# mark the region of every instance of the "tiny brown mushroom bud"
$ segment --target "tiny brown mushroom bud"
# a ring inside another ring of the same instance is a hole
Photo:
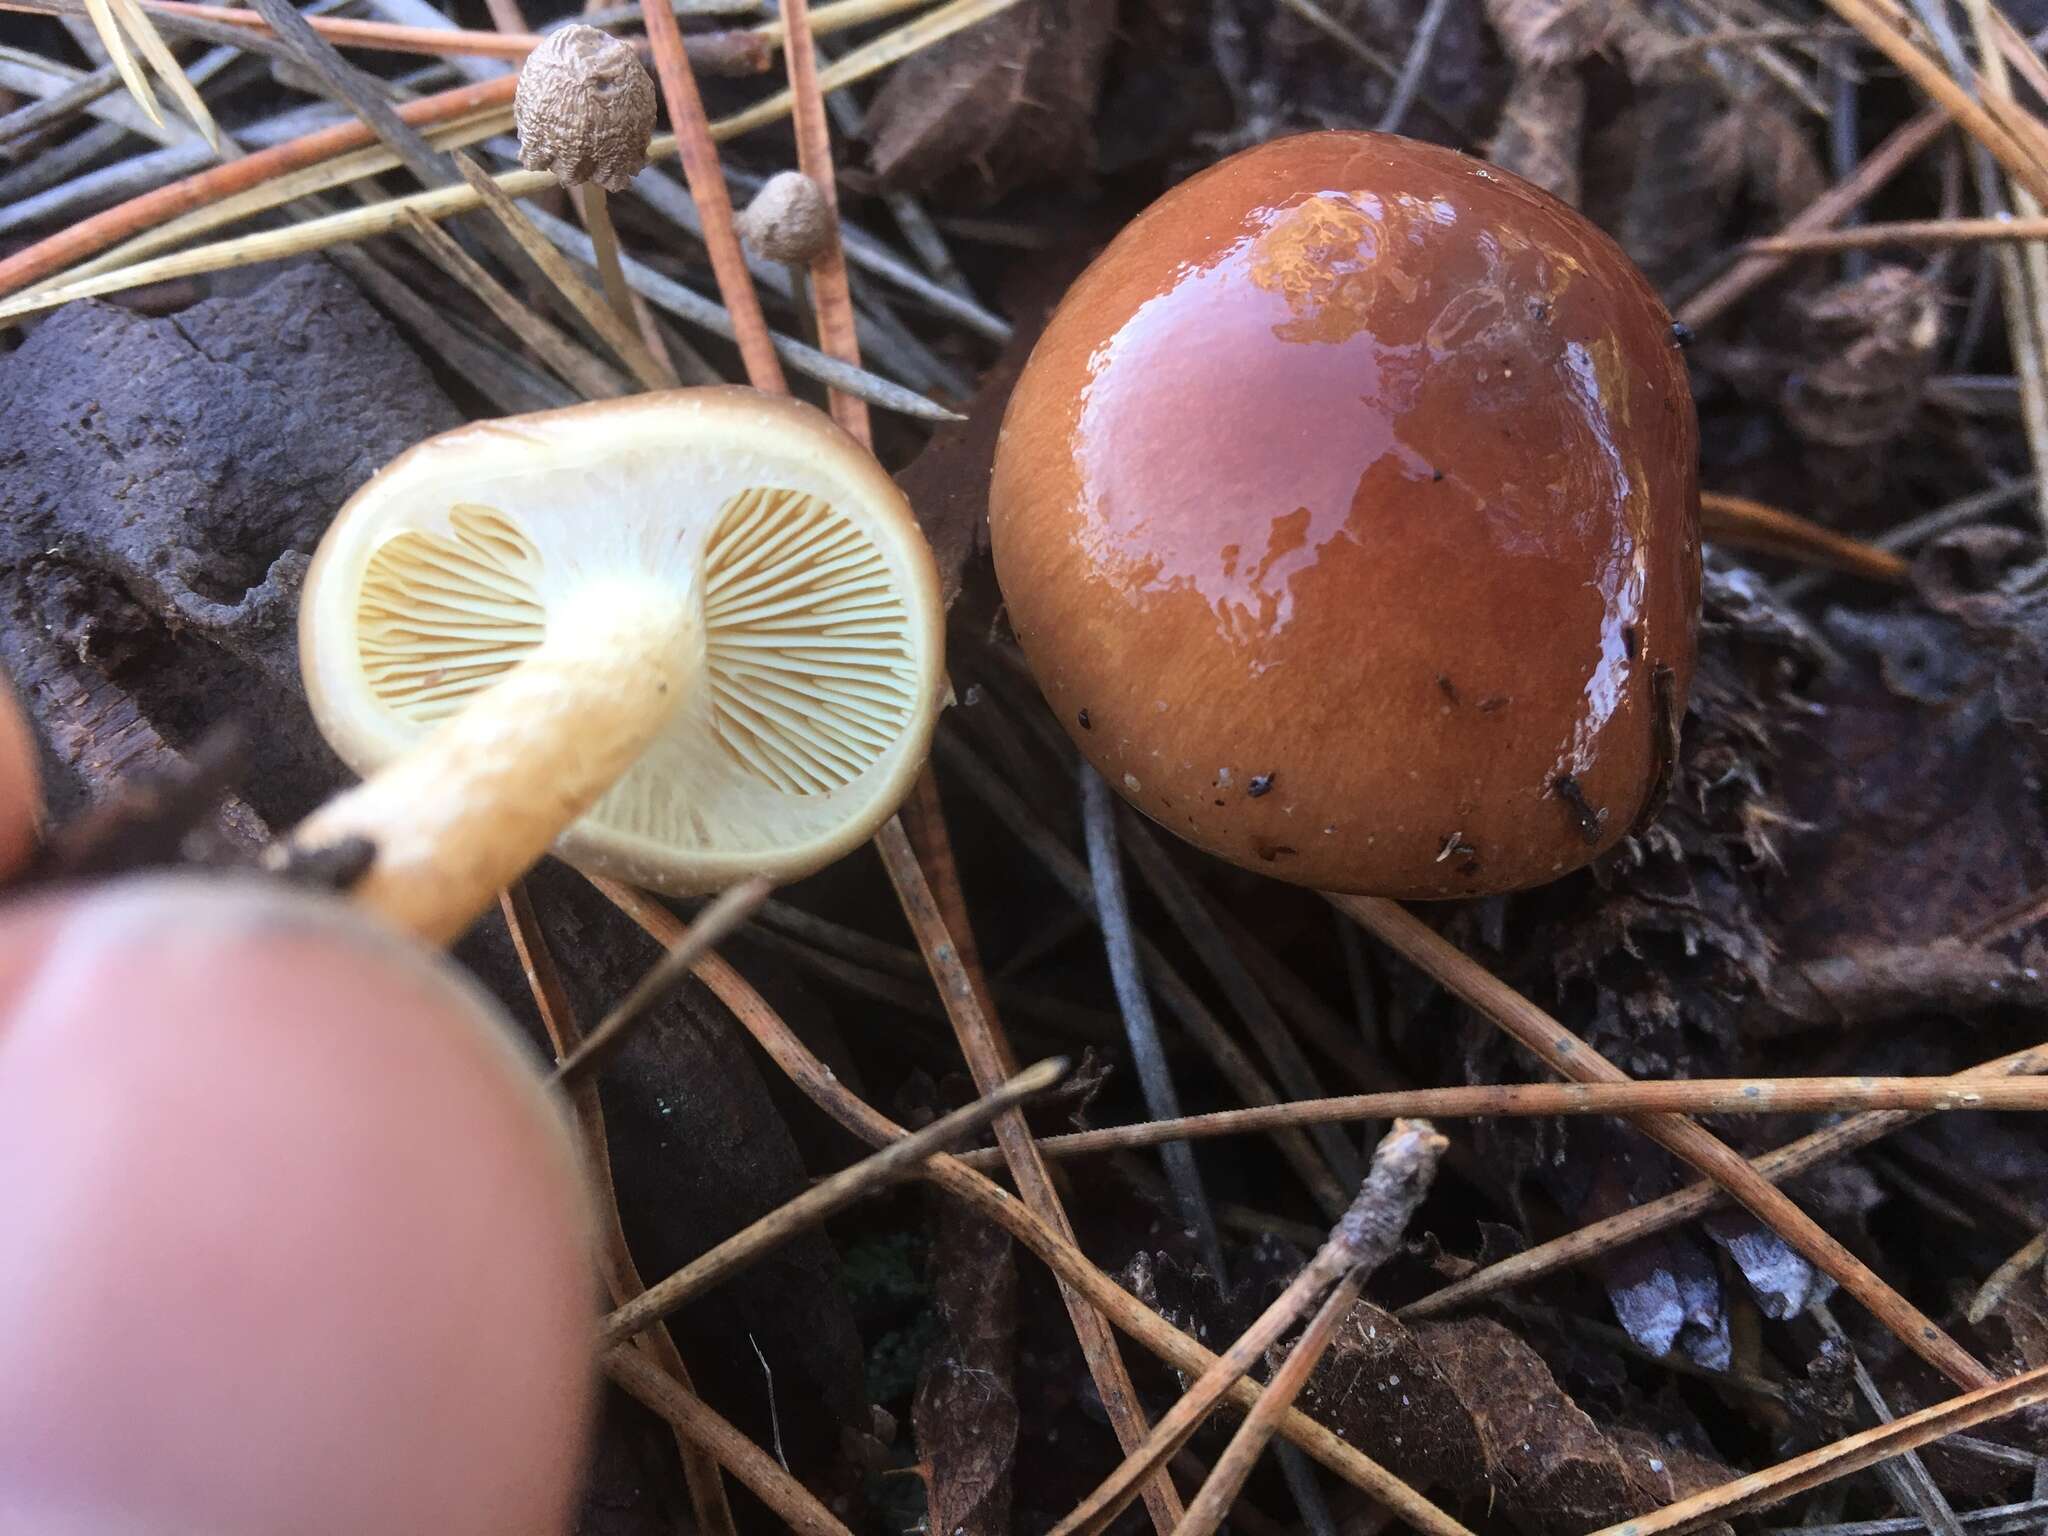
[[[528,56],[519,76],[514,106],[523,166],[549,172],[568,188],[592,184],[611,192],[624,190],[643,166],[655,123],[656,101],[653,83],[632,46],[595,28],[577,23],[552,33]]]
[[[821,189],[811,178],[799,171],[784,171],[772,177],[761,187],[737,220],[738,231],[748,247],[765,260],[807,266],[827,249],[832,233],[832,212]]]

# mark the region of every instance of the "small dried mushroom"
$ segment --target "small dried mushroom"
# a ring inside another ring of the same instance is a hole
[[[367,837],[377,856],[356,897],[422,938],[449,940],[549,846],[576,867],[678,894],[718,889],[757,872],[781,882],[815,871],[858,845],[894,811],[924,759],[943,686],[942,610],[933,560],[902,494],[871,456],[816,409],[742,388],[706,388],[635,397],[456,429],[407,452],[373,479],[338,515],[310,566],[300,617],[301,668],[317,724],[340,756],[370,779],[316,811],[291,839],[300,852]]]
[[[1243,866],[1318,888],[1401,897],[1449,897],[1530,886],[1583,864],[1624,835],[1656,798],[1693,670],[1700,587],[1695,415],[1669,312],[1612,240],[1549,194],[1461,154],[1389,135],[1328,132],[1275,141],[1229,159],[1171,191],[1125,229],[1071,289],[1037,344],[1005,414],[990,495],[994,554],[1011,621],[1043,691],[1083,753],[1136,807],[1191,842]]]
[[[789,264],[808,265],[827,250],[831,238],[833,213],[820,186],[801,171],[782,171],[761,186],[737,220],[738,231],[748,246],[764,259]]]
[[[593,184],[611,193],[624,190],[644,166],[657,115],[654,85],[632,46],[595,28],[576,23],[549,34],[528,56],[519,75],[514,108],[523,166],[551,173],[567,188]]]

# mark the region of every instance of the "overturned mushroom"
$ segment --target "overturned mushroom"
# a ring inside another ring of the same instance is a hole
[[[1616,245],[1579,214],[1517,178],[1452,151],[1384,135],[1322,132],[1264,144],[1193,177],[1136,218],[1078,280],[1044,331],[1009,401],[989,504],[995,558],[1011,621],[1039,683],[1080,749],[1133,805],[1196,845],[1255,870],[1326,889],[1400,897],[1453,897],[1529,886],[1579,866],[1618,840],[1655,804],[1691,678],[1700,590],[1695,416],[1669,313]]]
[[[293,834],[300,852],[366,837],[377,851],[358,898],[420,936],[446,941],[550,845],[575,866],[677,894],[717,889],[756,872],[782,882],[814,871],[858,845],[894,810],[924,758],[943,685],[941,607],[933,561],[900,491],[870,456],[814,408],[736,387],[637,397],[457,429],[412,449],[365,486],[334,521],[309,571],[300,624],[302,670],[317,722],[336,751],[369,780],[320,809]]]

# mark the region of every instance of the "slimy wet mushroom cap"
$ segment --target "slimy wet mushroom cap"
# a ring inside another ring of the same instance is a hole
[[[1658,796],[1692,673],[1699,595],[1695,415],[1669,312],[1616,245],[1572,209],[1511,175],[1454,152],[1381,134],[1321,133],[1277,141],[1233,157],[1173,190],[1124,230],[1072,288],[1039,341],[1007,408],[990,496],[994,552],[1009,616],[1044,693],[1082,751],[1133,805],[1191,842],[1249,868],[1319,888],[1404,897],[1448,897],[1530,886],[1579,866],[1624,836]]]

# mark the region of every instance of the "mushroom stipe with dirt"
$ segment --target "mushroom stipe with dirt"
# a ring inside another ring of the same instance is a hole
[[[447,942],[550,846],[576,867],[676,895],[716,890],[753,874],[784,882],[818,870],[864,841],[895,809],[923,762],[944,689],[941,599],[931,554],[900,491],[870,455],[814,407],[739,387],[671,391],[464,427],[423,443],[377,474],[336,517],[311,565],[300,612],[301,668],[316,720],[336,752],[367,779],[315,812],[291,836],[300,854],[363,837],[377,852],[355,898],[419,937]]]

